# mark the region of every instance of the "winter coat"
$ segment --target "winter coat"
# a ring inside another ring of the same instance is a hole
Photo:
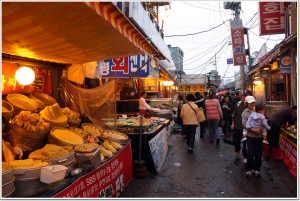
[[[189,101],[189,102],[183,105],[181,110],[180,115],[183,121],[183,124],[186,125],[198,125],[197,117],[195,111],[197,112],[198,108],[198,106],[193,102]],[[193,109],[191,108],[192,106],[193,108]]]
[[[216,119],[223,118],[223,114],[219,101],[216,99],[208,99],[205,101],[206,113],[206,119]]]

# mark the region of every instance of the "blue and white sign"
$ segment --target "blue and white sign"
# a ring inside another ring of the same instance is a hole
[[[290,53],[285,53],[281,55],[280,54],[279,61],[280,73],[283,74],[290,74],[291,72],[291,60]]]
[[[168,151],[168,141],[167,143],[168,132],[166,128],[165,128],[159,132],[156,136],[149,141],[149,145],[153,161],[156,171],[159,172],[159,171],[163,164]]]
[[[123,57],[98,61],[98,64],[100,68],[100,77],[105,78],[111,78],[115,77],[120,78],[124,78],[131,77],[135,72],[136,74],[132,77],[139,78],[144,78],[149,76],[151,62],[150,62],[142,68],[139,71],[139,68],[147,62],[150,58],[150,56],[143,54],[139,55],[126,57]]]
[[[227,60],[227,64],[233,64],[233,58],[228,58]]]

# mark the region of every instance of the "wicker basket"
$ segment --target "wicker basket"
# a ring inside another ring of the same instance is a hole
[[[68,120],[67,124],[68,122],[69,127],[77,127],[78,128],[79,127],[81,123],[81,119],[78,120],[80,121]]]
[[[6,98],[9,103],[14,107],[14,111],[13,112],[14,114],[18,114],[22,111],[30,111],[32,112],[37,110],[38,108],[38,104],[33,100],[24,95],[16,93],[12,94],[8,94]]]
[[[29,97],[37,102],[39,109],[40,110],[44,109],[46,106],[50,106],[58,102],[51,96],[45,93],[31,93],[29,96]]]
[[[2,100],[2,115],[8,120],[11,118],[13,114],[14,108],[10,103],[4,100]]]
[[[51,129],[50,134],[48,138],[49,142],[50,142],[59,146],[69,146],[74,147],[78,145],[81,145],[79,144],[74,144],[68,143],[57,138],[53,135],[53,132],[56,130],[54,129],[67,130],[69,129],[65,128],[60,128],[56,127],[56,128]],[[76,133],[73,134],[77,135]],[[83,144],[83,141],[82,142]]]
[[[13,124],[11,127],[15,134],[15,136],[18,146],[19,144],[21,148],[22,146],[23,151],[32,151],[38,149],[39,149],[45,146],[47,141],[48,135],[50,131],[51,130],[47,130],[44,132],[35,132],[27,131],[23,128],[18,127],[17,125]]]

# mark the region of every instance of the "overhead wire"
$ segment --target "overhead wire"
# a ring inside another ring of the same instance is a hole
[[[203,9],[208,10],[215,12],[219,12],[219,11],[212,9],[204,7],[197,6],[183,1],[184,2],[181,2],[194,7]],[[226,14],[226,13],[225,12],[225,14]]]

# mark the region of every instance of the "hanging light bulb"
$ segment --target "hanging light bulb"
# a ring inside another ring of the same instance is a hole
[[[27,67],[21,67],[19,68],[18,68],[15,74],[15,78],[18,83],[22,85],[28,85],[32,83],[35,79],[35,74],[33,70],[31,68]]]

